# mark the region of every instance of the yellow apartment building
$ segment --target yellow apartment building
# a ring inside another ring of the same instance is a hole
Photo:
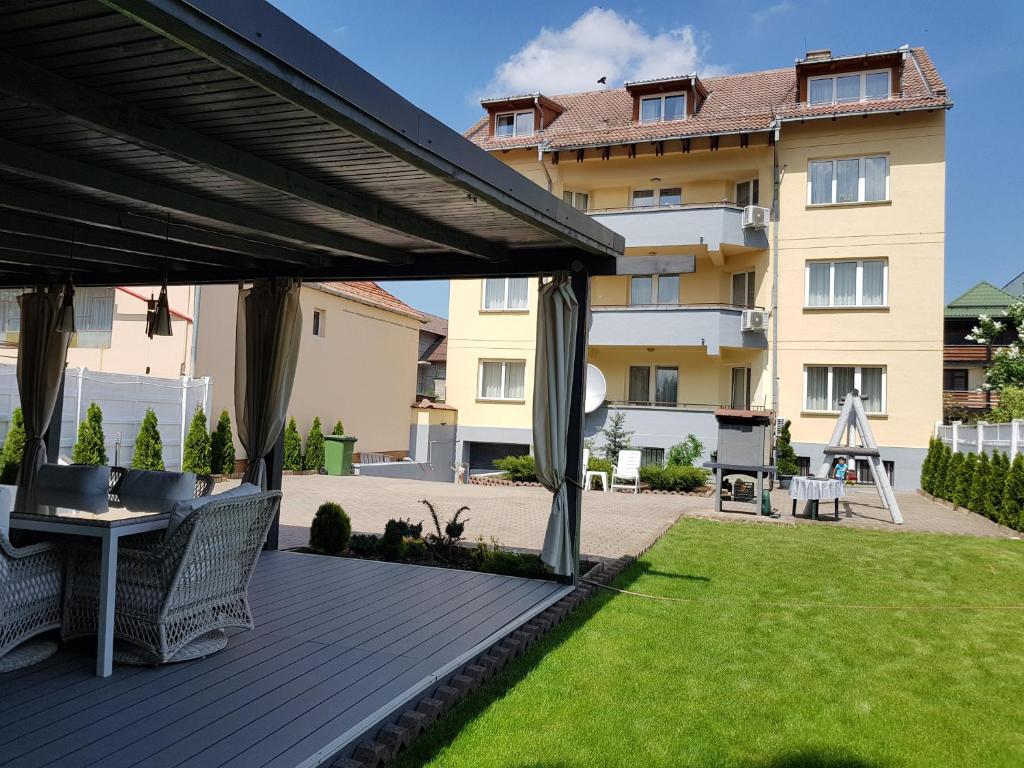
[[[621,411],[646,462],[662,461],[668,448],[693,433],[715,450],[715,407],[770,409],[791,422],[795,449],[816,470],[845,393],[859,389],[897,488],[914,487],[933,425],[942,414],[945,113],[953,104],[925,49],[907,47],[846,57],[814,50],[788,68],[702,79],[693,74],[625,84],[622,88],[548,97],[537,93],[483,100],[484,115],[465,135],[525,175],[626,237],[626,255],[618,276],[593,279],[589,358],[607,380],[605,404],[588,415],[587,434],[599,447],[610,415]],[[536,308],[536,281],[514,278],[452,282],[449,311],[447,403],[458,410],[456,457],[478,471],[488,469],[494,457],[529,450]]]

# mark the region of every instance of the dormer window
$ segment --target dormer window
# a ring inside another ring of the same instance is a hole
[[[673,93],[661,95],[645,96],[640,99],[640,109],[639,114],[641,123],[650,123],[683,119],[686,115],[686,93]]]
[[[812,77],[808,77],[808,101],[810,105],[835,104],[884,99],[889,99],[891,94],[890,69]]]
[[[495,115],[495,137],[504,138],[532,135],[534,131],[534,110],[503,113]]]

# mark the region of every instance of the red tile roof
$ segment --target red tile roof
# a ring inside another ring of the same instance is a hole
[[[422,322],[426,322],[428,316],[416,310],[382,288],[376,282],[368,281],[330,281],[326,282],[310,283],[312,287],[368,305],[393,312],[413,318]]]
[[[479,146],[490,151],[538,146],[542,142],[551,150],[721,134],[745,133],[768,130],[776,122],[864,112],[890,112],[952,107],[945,86],[924,48],[908,49],[899,89],[890,99],[844,104],[811,106],[796,101],[798,79],[795,67],[707,78],[701,81],[709,92],[698,113],[683,120],[642,124],[633,120],[633,97],[625,88],[611,89],[551,97],[566,110],[546,128],[529,136],[506,138],[488,136],[488,116],[481,117],[464,135]]]
[[[448,327],[448,321],[444,318],[428,314],[425,315],[427,319],[420,332],[427,332],[439,337],[440,341],[430,350],[425,359],[426,362],[435,363],[441,363],[446,362]]]

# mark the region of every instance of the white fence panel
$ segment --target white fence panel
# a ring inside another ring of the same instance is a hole
[[[169,470],[180,470],[184,436],[196,408],[203,405],[209,419],[210,379],[173,379],[97,372],[81,368],[66,370],[61,433],[60,454],[70,459],[80,423],[86,418],[89,405],[94,402],[102,408],[105,443],[109,461],[124,466],[130,465],[134,449],[134,442],[147,408],[152,408],[157,416],[165,466]],[[15,365],[0,365],[0,441],[6,435],[14,407],[20,406]]]
[[[936,424],[934,435],[953,450],[962,453],[978,453],[982,452],[991,455],[995,450],[1006,454],[1012,459],[1019,454],[1024,453],[1024,419],[1005,423],[991,423],[980,422],[972,427],[955,422],[951,425]]]

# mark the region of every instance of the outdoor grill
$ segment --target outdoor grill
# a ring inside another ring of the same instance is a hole
[[[715,489],[716,511],[722,512],[724,501],[756,504],[759,508],[763,494],[765,479],[776,471],[772,463],[774,439],[774,412],[759,410],[717,409],[715,414],[718,425],[718,443],[716,460],[704,464],[715,473]]]

